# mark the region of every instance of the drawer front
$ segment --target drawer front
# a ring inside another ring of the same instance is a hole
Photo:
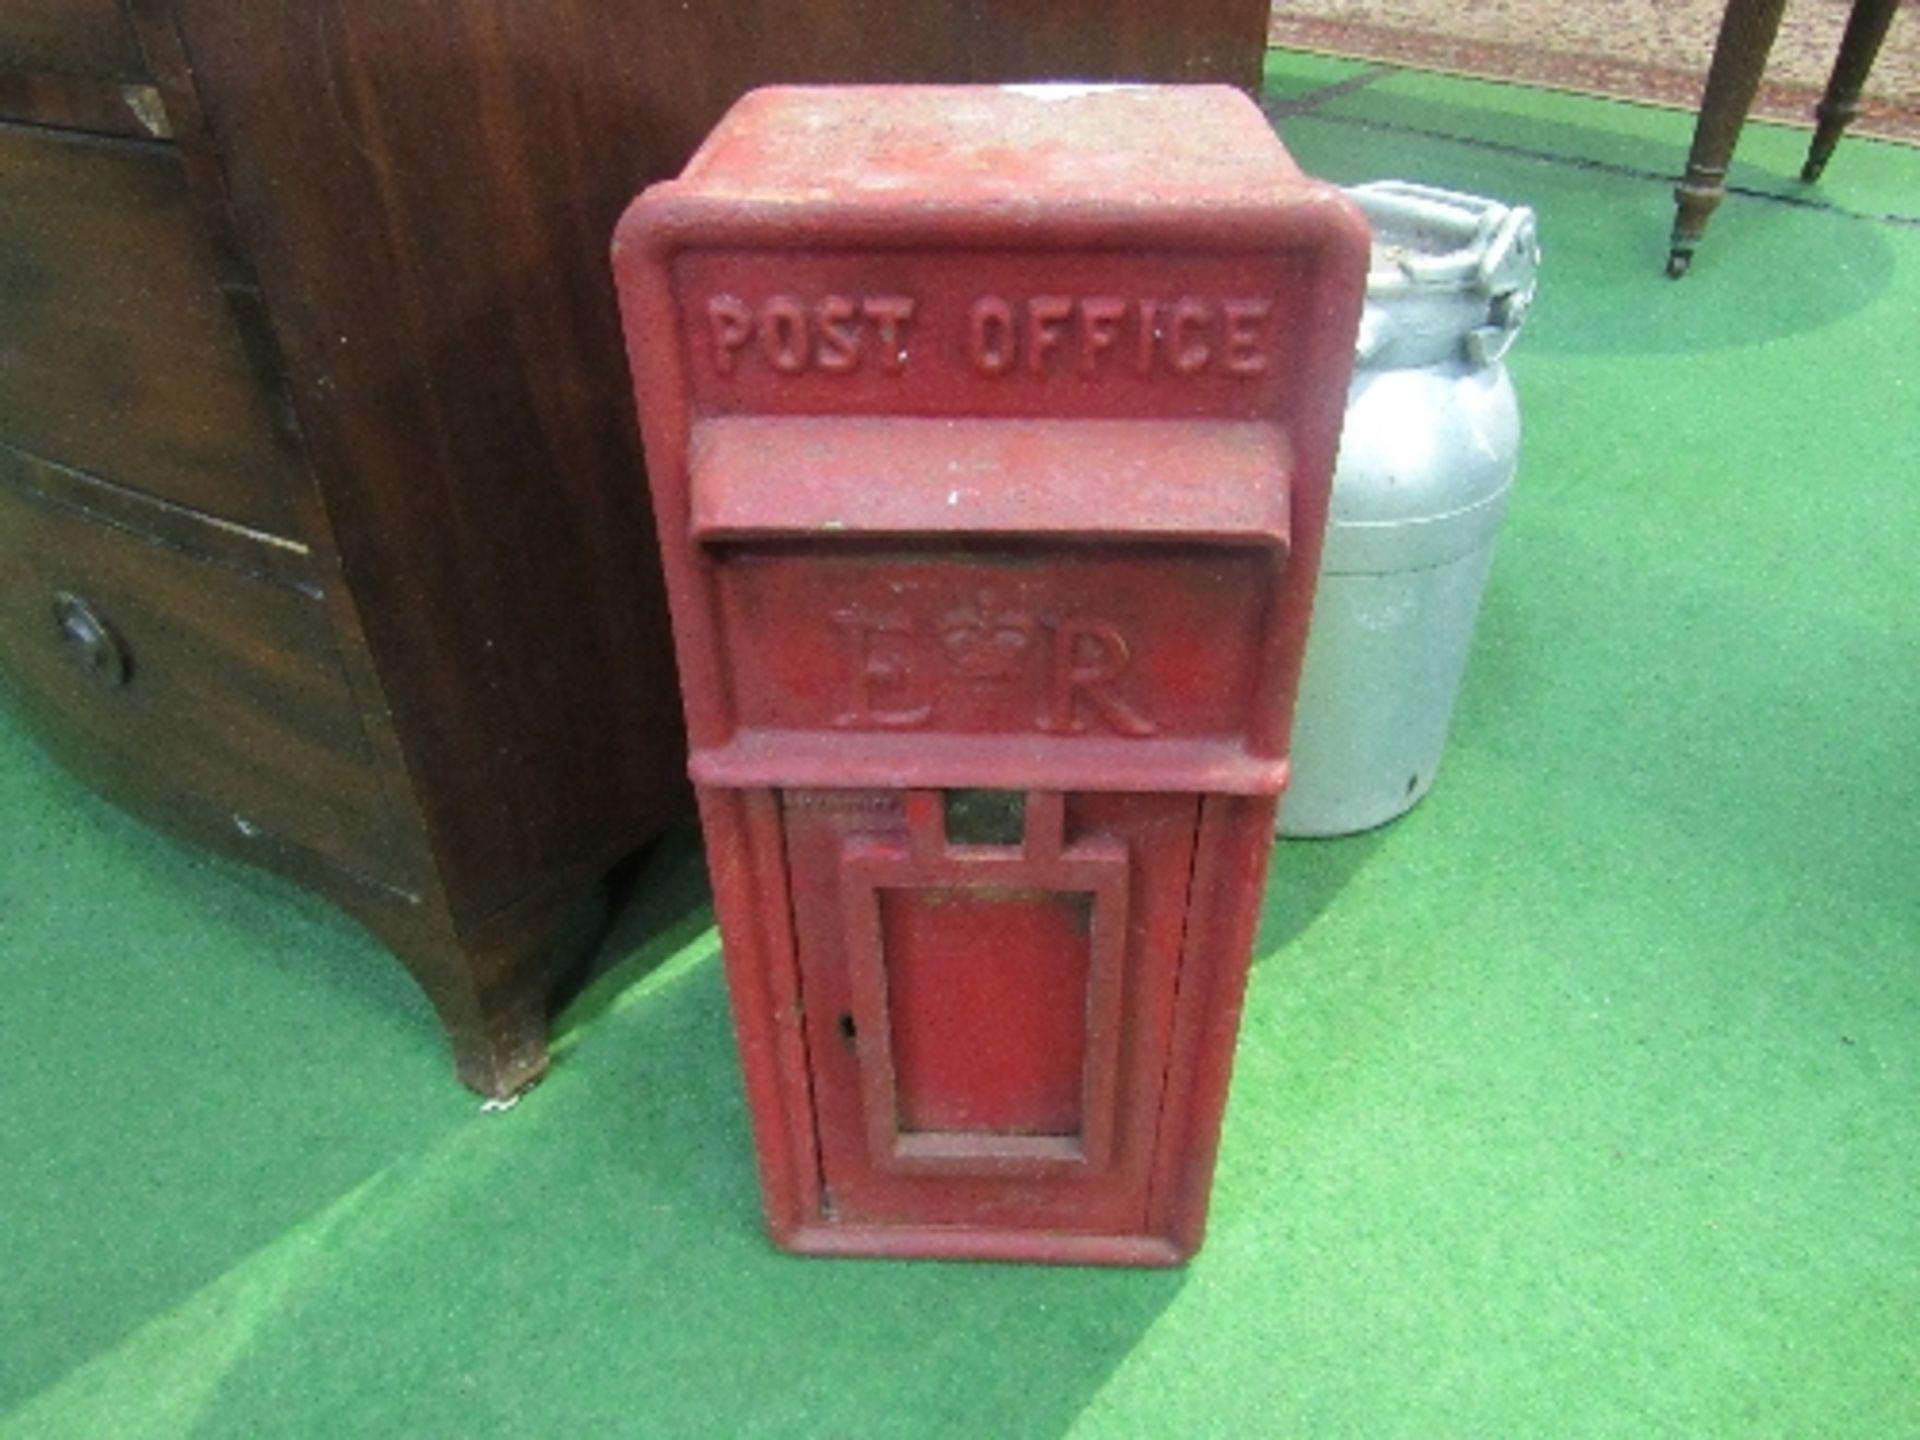
[[[18,71],[50,71],[130,79],[142,76],[147,69],[121,0],[6,0],[0,7],[0,69]]]
[[[91,781],[139,808],[157,794],[188,796],[229,816],[237,835],[292,842],[356,872],[402,884],[408,879],[388,835],[387,806],[320,602],[303,593],[166,547],[0,484],[0,667],[53,747]]]
[[[0,124],[0,437],[18,448],[250,528],[282,536],[296,533],[286,497],[290,466],[276,438],[272,405],[218,285],[213,256],[194,209],[181,159],[170,148]]]

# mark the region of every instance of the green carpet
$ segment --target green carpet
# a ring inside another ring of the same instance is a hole
[[[1379,835],[1278,849],[1205,1251],[1181,1273],[788,1260],[764,1243],[697,844],[681,835],[655,853],[586,993],[567,1011],[553,1075],[510,1114],[488,1115],[453,1083],[425,1002],[355,927],[287,885],[166,842],[87,793],[0,716],[0,1074],[0,1436],[1416,1436],[1920,1435],[1920,490],[1915,334],[1920,314],[1920,152],[1849,140],[1817,191],[1793,183],[1802,135],[1756,127],[1689,279],[1661,275],[1686,115],[1277,55],[1268,98],[1301,163],[1340,182],[1399,175],[1534,204],[1547,254],[1539,309],[1512,362],[1528,426],[1521,472],[1445,770],[1424,806]]]

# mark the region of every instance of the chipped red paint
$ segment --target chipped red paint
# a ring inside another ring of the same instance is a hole
[[[1255,107],[1226,88],[896,88],[762,90],[736,105],[680,178],[647,191],[620,224],[615,263],[671,600],[693,758],[771,1234],[800,1252],[1174,1264],[1198,1246],[1271,832],[1368,256],[1366,225],[1336,190],[1301,176]]]

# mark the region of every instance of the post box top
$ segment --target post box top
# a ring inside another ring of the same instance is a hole
[[[1227,87],[904,87],[770,88],[741,99],[678,178],[650,187],[625,213],[612,248],[681,663],[693,776],[704,786],[1050,789],[1268,794],[1284,784],[1289,696],[1298,664],[1366,275],[1368,227],[1339,189],[1301,174],[1256,106]]]
[[[729,111],[683,172],[679,186],[707,200],[765,206],[832,202],[855,206],[1013,208],[1115,204],[1126,208],[1267,205],[1325,188],[1304,179],[1258,108],[1239,91],[1223,86],[1051,85],[770,87],[749,93]]]

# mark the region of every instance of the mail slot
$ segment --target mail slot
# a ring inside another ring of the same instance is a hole
[[[671,602],[697,787],[769,1228],[777,1244],[802,1252],[1150,1264],[1178,1263],[1199,1244],[1273,822],[1368,257],[1366,224],[1337,190],[1301,176],[1256,108],[1235,91],[1200,86],[764,89],[736,104],[679,178],[647,190],[620,223],[614,259]]]

